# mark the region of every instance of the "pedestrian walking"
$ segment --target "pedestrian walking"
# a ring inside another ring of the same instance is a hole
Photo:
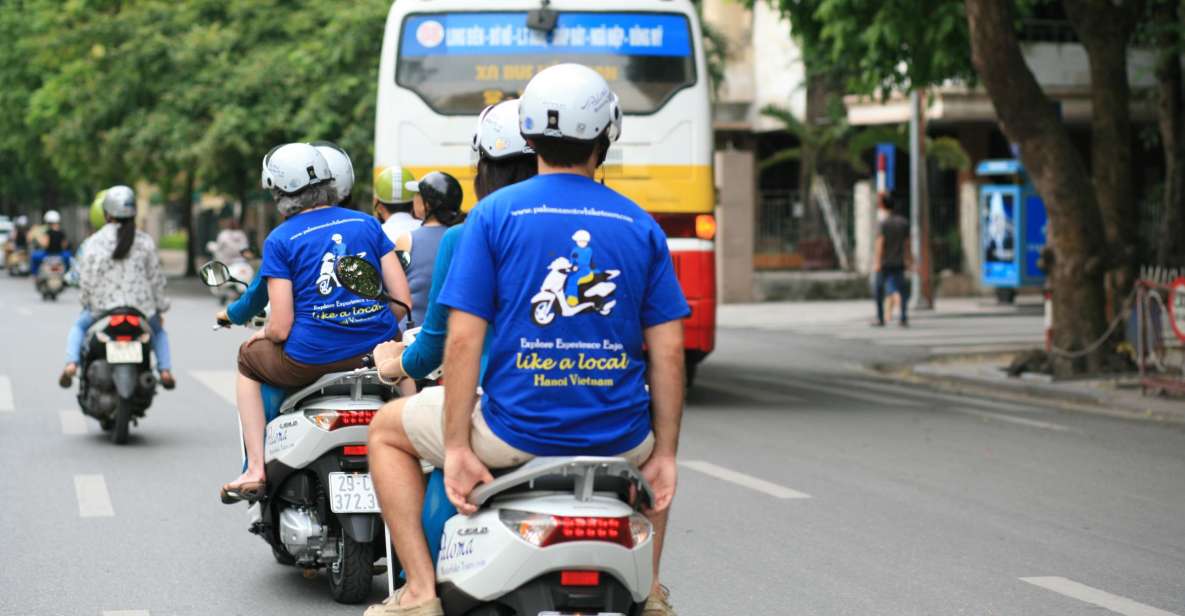
[[[905,274],[912,266],[913,257],[910,246],[910,226],[908,220],[895,209],[893,196],[889,193],[883,193],[880,197],[878,207],[879,232],[874,247],[873,267],[875,274],[875,296],[877,316],[874,326],[884,326],[886,315],[886,297],[896,296],[894,303],[900,303],[900,325],[904,327],[908,326],[907,308],[909,295]]]

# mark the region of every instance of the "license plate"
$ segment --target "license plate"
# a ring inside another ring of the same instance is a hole
[[[143,360],[143,351],[141,343],[137,342],[121,342],[113,341],[106,344],[106,358],[108,363],[117,364],[140,364]]]
[[[331,511],[335,513],[380,513],[378,500],[369,473],[338,473],[329,473],[329,495]]]

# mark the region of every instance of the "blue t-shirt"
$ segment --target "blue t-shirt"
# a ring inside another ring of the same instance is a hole
[[[361,256],[381,270],[380,258],[395,248],[374,218],[349,209],[329,207],[309,211],[293,216],[274,229],[265,242],[260,277],[290,279],[293,288],[294,322],[284,349],[287,355],[298,362],[317,365],[330,363],[357,356],[373,350],[376,344],[394,338],[398,330],[398,324],[392,311],[380,301],[361,298],[340,285],[335,272],[336,260],[345,255]]]
[[[617,455],[641,444],[651,428],[643,337],[644,329],[689,316],[690,310],[678,283],[664,234],[651,216],[630,200],[585,176],[549,173],[499,190],[482,201],[468,217],[464,234],[438,302],[490,321],[496,329],[487,346],[488,364],[482,381],[484,417],[494,433],[512,446],[535,455]],[[592,280],[581,280],[572,299],[567,294],[569,274],[584,279],[590,272],[569,273],[573,251],[597,266]]]

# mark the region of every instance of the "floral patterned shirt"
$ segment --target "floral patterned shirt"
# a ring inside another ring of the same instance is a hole
[[[166,280],[162,272],[154,241],[149,235],[137,230],[132,248],[124,259],[116,260],[111,256],[118,242],[118,223],[108,223],[86,241],[85,251],[78,263],[82,306],[93,313],[100,313],[122,306],[131,306],[148,316],[168,311],[169,301],[164,292]]]

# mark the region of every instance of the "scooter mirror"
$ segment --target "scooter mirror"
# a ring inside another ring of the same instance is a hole
[[[337,261],[335,268],[338,279],[342,286],[361,297],[374,300],[386,299],[382,289],[382,282],[380,274],[374,266],[363,258],[352,256],[344,256]]]
[[[200,278],[206,286],[215,287],[222,285],[229,281],[231,277],[228,266],[215,260],[204,265],[200,271]]]

